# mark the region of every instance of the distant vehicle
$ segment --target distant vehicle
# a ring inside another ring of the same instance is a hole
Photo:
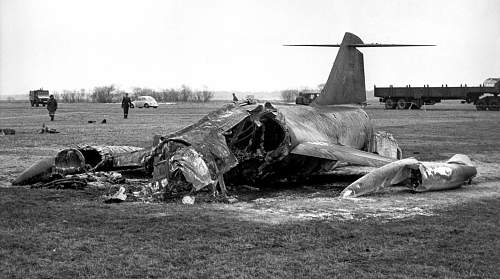
[[[49,91],[47,90],[40,89],[36,90],[30,91],[29,95],[29,99],[32,107],[36,105],[38,107],[41,103],[43,107],[44,106],[46,105],[49,99]]]
[[[136,100],[132,102],[131,108],[137,107],[139,108],[143,108],[141,107],[147,108],[151,107],[156,108],[158,107],[158,103],[157,102],[153,97],[149,96],[139,96]]]
[[[385,103],[385,109],[418,109],[423,105],[432,105],[441,102],[441,100],[463,100],[462,103],[473,103],[477,110],[481,110],[500,111],[500,105],[500,78],[488,78],[482,85],[474,86],[460,85],[460,87],[448,87],[448,85],[444,85],[440,87],[431,87],[427,86],[421,87],[414,87],[410,86],[402,87],[374,87],[374,96],[379,98],[380,102]],[[492,94],[488,96],[482,96],[486,94]]]
[[[298,97],[296,97],[296,104],[307,105],[308,105],[314,101],[319,95],[321,93],[317,92],[305,91],[304,92],[300,92]]]

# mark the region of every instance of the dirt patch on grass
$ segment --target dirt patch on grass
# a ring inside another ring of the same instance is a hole
[[[222,205],[216,206],[238,219],[275,224],[307,220],[327,220],[331,219],[348,220],[361,220],[371,218],[376,218],[383,222],[394,219],[411,218],[417,216],[431,216],[438,210],[442,210],[450,207],[487,198],[495,198],[500,197],[500,164],[475,161],[478,168],[478,176],[474,179],[472,184],[454,190],[419,193],[415,193],[404,187],[396,187],[388,189],[380,193],[358,198],[342,199],[338,198],[338,194],[347,185],[333,184],[314,187],[291,189],[276,193],[270,197],[263,197],[230,205]]]

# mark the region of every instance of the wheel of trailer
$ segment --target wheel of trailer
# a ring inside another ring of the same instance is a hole
[[[385,108],[388,109],[394,109],[396,106],[396,102],[395,104],[394,100],[389,98],[390,99],[386,99],[385,104]]]
[[[490,99],[489,107],[488,107],[490,111],[499,111],[500,109],[500,100],[496,99],[492,99],[491,101]]]
[[[487,106],[487,104],[485,100],[478,100],[476,104],[476,108],[478,111],[482,111],[486,110]]]
[[[296,98],[296,104],[303,104],[303,97],[299,96],[297,97]]]
[[[39,107],[39,103],[36,103],[36,107]]]
[[[407,107],[407,103],[405,99],[402,98],[398,100],[396,105],[397,109],[405,109]]]

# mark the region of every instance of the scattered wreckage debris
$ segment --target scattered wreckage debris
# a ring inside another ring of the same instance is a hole
[[[84,147],[71,148],[60,151],[55,158],[55,172],[66,174],[78,173],[87,170],[92,171],[130,169],[139,168],[143,167],[142,159],[148,154],[143,148],[128,146],[82,146]]]
[[[44,124],[43,123],[42,128],[39,133],[41,134],[50,133],[59,133],[56,129],[52,128],[50,128]]]
[[[195,197],[193,196],[184,196],[182,199],[182,203],[185,204],[191,205],[195,203]]]
[[[10,128],[1,128],[0,131],[0,136],[9,135],[13,135],[15,134],[15,130]]]
[[[31,185],[31,188],[37,188],[60,189],[70,189],[81,190],[89,186],[103,189],[108,188],[103,184],[107,183],[112,185],[115,184],[121,184],[126,183],[126,180],[120,173],[111,171],[109,172],[105,172],[85,173],[81,174],[67,175],[63,176],[57,173],[53,173],[51,177],[52,180],[48,182],[38,182]]]
[[[143,149],[138,147],[124,146],[84,146],[73,148],[65,149],[61,151],[54,157],[46,158],[36,163],[21,173],[12,183],[14,185],[26,185],[38,182],[47,182],[53,180],[56,176],[58,179],[62,175],[81,173],[88,171],[92,171],[130,169],[140,169],[144,166],[142,160],[148,153]]]
[[[87,181],[83,179],[79,178],[60,178],[62,179],[58,179],[45,183],[41,183],[35,184],[31,187],[34,188],[39,188],[58,189],[71,189],[80,190],[84,189],[87,185]]]
[[[123,202],[127,199],[127,195],[125,193],[126,189],[122,186],[121,186],[118,191],[114,194],[110,196],[105,197],[104,203],[116,203]]]
[[[396,185],[405,185],[417,192],[453,189],[467,183],[471,183],[472,178],[476,176],[477,172],[476,168],[468,156],[461,154],[456,154],[447,161],[443,163],[439,162],[421,162],[413,158],[404,159],[388,164],[369,173],[355,181],[343,190],[340,195],[342,198],[353,197],[374,193],[388,187]]]
[[[95,120],[88,120],[87,122],[90,124],[97,123],[97,121]],[[105,120],[104,118],[101,122],[100,120],[100,124],[106,124],[107,122],[106,118]]]
[[[254,187],[247,185],[239,185],[239,187],[252,191],[260,191],[260,188],[256,187]]]

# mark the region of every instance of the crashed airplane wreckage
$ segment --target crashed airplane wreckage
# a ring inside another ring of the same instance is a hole
[[[305,106],[277,106],[267,105],[247,105],[230,104],[202,118],[199,122],[164,137],[153,147],[145,149],[123,146],[86,146],[62,150],[55,157],[42,160],[22,173],[13,183],[17,185],[28,184],[41,181],[46,182],[64,175],[92,171],[137,169],[154,178],[152,183],[146,186],[150,193],[187,193],[208,187],[225,195],[225,181],[231,184],[254,184],[265,185],[284,178],[305,176],[342,168],[337,162],[349,162],[353,165],[379,167],[354,182],[341,193],[341,197],[355,197],[375,192],[394,185],[407,185],[415,191],[441,190],[455,188],[469,181],[476,175],[476,169],[466,155],[456,155],[445,163],[420,162],[412,158],[395,161],[401,154],[396,142],[389,133],[374,132],[364,111],[347,107],[337,107],[338,112],[318,113],[316,108]],[[326,133],[317,133],[320,125]],[[358,148],[341,144],[349,143]],[[333,137],[327,133],[333,133],[339,136]],[[339,140],[333,143],[331,139]]]
[[[277,107],[268,103],[255,105],[229,104],[209,114],[196,123],[162,138],[159,143],[150,148],[145,149],[121,146],[88,146],[64,149],[53,158],[45,159],[26,170],[12,182],[16,185],[21,185],[50,180],[55,174],[64,175],[88,171],[139,169],[152,176],[158,187],[169,191],[177,187],[198,190],[210,185],[215,186],[218,182],[221,192],[225,192],[225,181],[234,184],[248,183],[253,184],[263,184],[292,176],[302,176],[334,169],[337,161],[377,167],[391,162],[401,154],[396,142],[389,133],[374,133],[367,114],[358,108],[340,106],[324,110],[307,106],[283,105]],[[377,155],[371,152],[379,153],[386,156]]]
[[[357,47],[401,46],[405,45],[364,44],[359,38],[347,32],[340,45],[320,45],[340,48],[323,91],[310,106],[294,105],[251,104],[241,103],[229,104],[207,115],[196,123],[164,137],[150,148],[141,149],[130,147],[86,147],[63,150],[55,158],[45,159],[22,173],[13,183],[21,185],[43,180],[49,180],[56,174],[61,175],[87,171],[128,169],[137,167],[153,178],[148,186],[148,193],[184,193],[209,188],[225,197],[227,192],[225,182],[237,185],[246,184],[272,185],[272,182],[292,177],[299,177],[338,169],[342,163],[359,166],[381,167],[402,158],[401,152],[394,138],[388,133],[374,131],[368,115],[358,105],[366,101],[363,56]]]

